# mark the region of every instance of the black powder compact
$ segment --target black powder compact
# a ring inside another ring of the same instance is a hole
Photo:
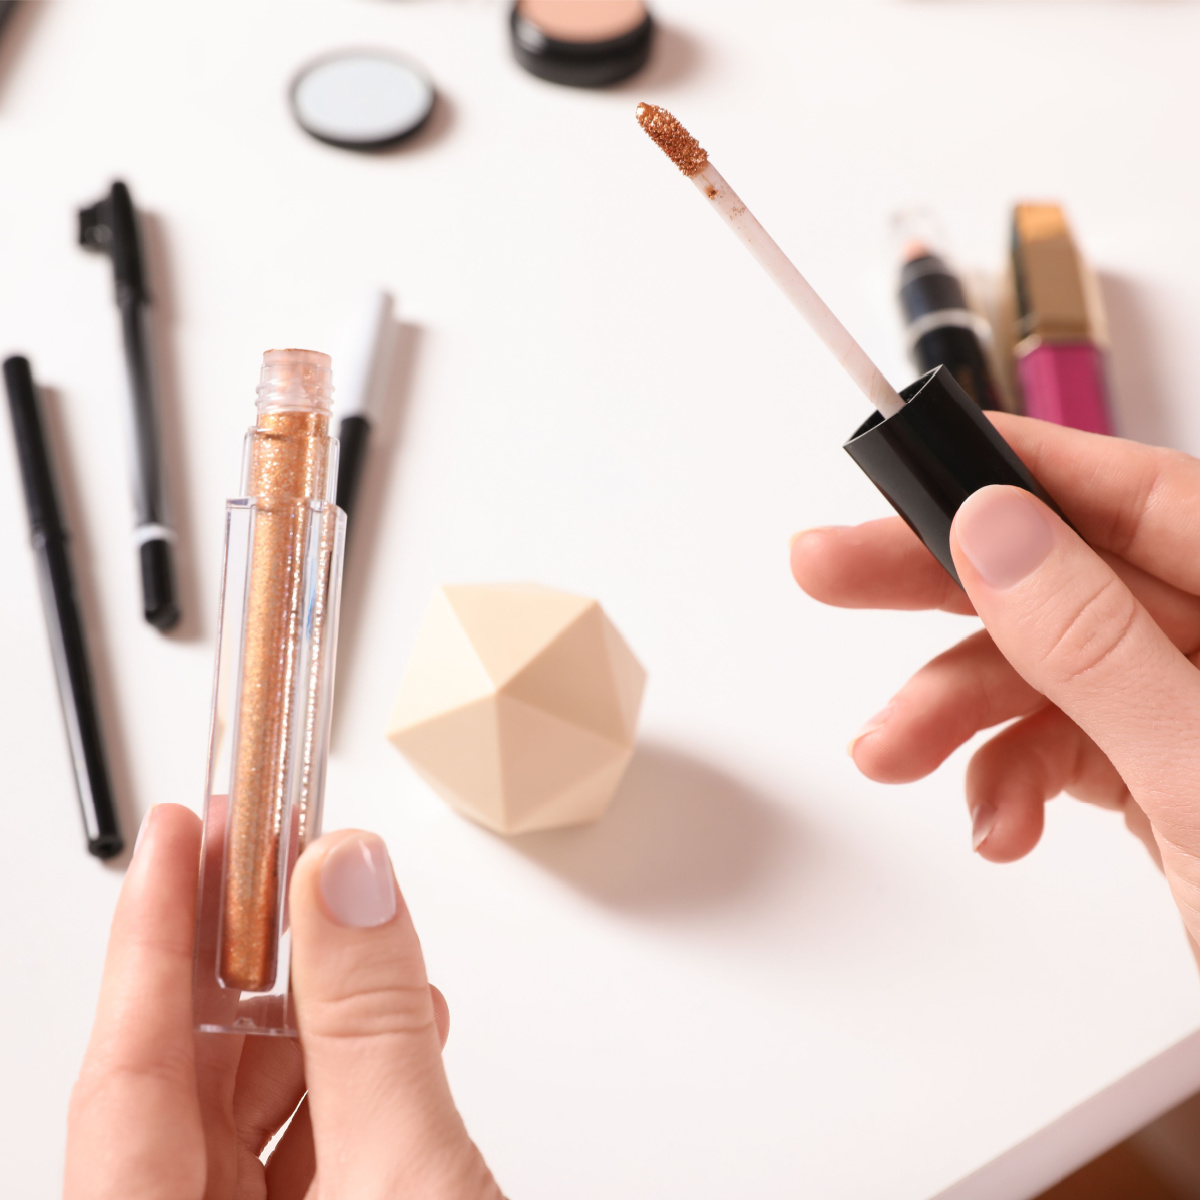
[[[630,76],[644,66],[650,53],[655,25],[643,0],[519,0],[513,5],[510,23],[513,53],[520,66],[544,80],[576,87],[602,87]]]

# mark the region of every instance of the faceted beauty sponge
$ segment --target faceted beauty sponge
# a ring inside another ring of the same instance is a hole
[[[632,755],[646,673],[595,600],[533,585],[442,586],[433,597],[393,709],[386,734],[416,770],[454,809],[496,832],[510,834],[594,821],[604,813]]]

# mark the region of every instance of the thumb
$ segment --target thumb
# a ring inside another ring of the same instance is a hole
[[[443,1068],[437,1020],[418,937],[396,883],[384,842],[373,834],[345,831],[320,839],[306,850],[296,865],[289,894],[293,940],[292,978],[307,1081],[320,1194],[332,1198],[391,1194],[418,1197],[493,1197],[499,1194],[454,1105]]]
[[[989,486],[970,496],[957,512],[951,532],[951,549],[962,583],[995,643],[1017,671],[1083,729],[1109,758],[1160,834],[1193,853],[1200,851],[1200,824],[1189,801],[1200,766],[1200,674],[1171,642],[1110,567],[1044,504],[1027,492],[1013,487]]]

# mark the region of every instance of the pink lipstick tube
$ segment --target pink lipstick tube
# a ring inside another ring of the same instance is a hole
[[[1018,204],[1014,210],[1012,260],[1018,314],[1015,347],[1016,371],[1026,415],[1087,431],[1112,434],[1114,430],[1110,412],[1102,331],[1104,324],[1098,292],[1073,239],[1061,207],[1055,204]]]
[[[1022,353],[1018,350],[1017,375],[1025,402],[1025,413],[1030,416],[1086,431],[1109,434],[1114,432],[1109,415],[1103,351],[1089,341],[1057,343],[1044,342]]]

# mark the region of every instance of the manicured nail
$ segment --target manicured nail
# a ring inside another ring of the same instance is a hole
[[[373,834],[357,834],[339,843],[325,856],[320,873],[320,891],[328,913],[338,924],[356,928],[376,927],[390,921],[396,913],[396,892],[390,860],[384,842]]]
[[[1054,532],[1049,522],[1048,510],[1030,494],[1018,488],[992,486],[975,493],[964,502],[954,520],[954,530],[959,546],[976,570],[991,587],[1002,590],[1014,586],[1034,571],[1046,558],[1054,543]]]
[[[819,526],[801,530],[791,535],[789,539],[789,551],[793,549],[800,540],[806,537],[817,534],[831,532],[835,532],[848,527],[844,526]]]
[[[847,746],[847,752],[853,759],[855,748],[862,739],[882,728],[894,711],[894,705],[890,703],[866,722],[851,739]]]
[[[989,804],[981,804],[972,812],[972,850],[978,851],[990,834],[995,824],[997,813],[994,807]]]
[[[150,825],[156,811],[157,805],[148,809],[143,818],[140,824],[131,859],[137,854],[139,848]]]

